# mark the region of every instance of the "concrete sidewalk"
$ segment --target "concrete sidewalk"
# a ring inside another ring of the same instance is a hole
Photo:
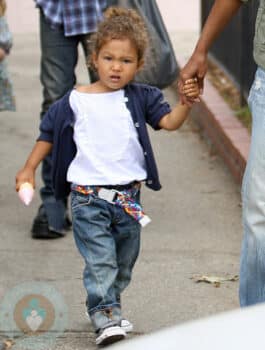
[[[144,334],[166,327],[238,307],[237,282],[223,282],[218,289],[211,284],[197,283],[191,278],[195,275],[211,275],[231,278],[238,274],[240,245],[241,241],[241,214],[239,190],[228,170],[219,157],[211,156],[207,146],[188,121],[178,132],[168,133],[163,131],[151,134],[160,172],[163,189],[156,193],[143,188],[143,201],[145,209],[152,219],[152,223],[143,230],[141,254],[136,267],[133,280],[123,297],[124,316],[128,317],[135,325],[133,336]],[[32,283],[41,282],[56,289],[65,301],[65,309],[61,311],[61,316],[68,314],[68,320],[63,333],[58,334],[57,342],[53,344],[56,349],[95,349],[94,336],[91,328],[84,315],[85,308],[84,303],[85,295],[82,283],[83,262],[76,250],[71,233],[63,239],[48,241],[40,241],[32,240],[29,233],[32,221],[40,202],[37,194],[30,207],[23,206],[14,190],[14,178],[17,171],[23,164],[37,136],[41,98],[41,87],[39,81],[39,43],[37,30],[26,33],[14,33],[15,44],[8,64],[14,81],[17,98],[17,112],[13,113],[2,112],[0,122],[0,136],[2,141],[1,156],[0,199],[1,203],[0,222],[0,335],[3,340],[7,337],[7,332],[1,311],[10,294],[23,283]],[[173,106],[176,102],[176,92],[168,88],[165,92],[167,98]],[[86,82],[86,73],[82,60],[78,70],[79,81]],[[4,313],[6,321],[12,318],[16,308],[9,305],[9,312]],[[182,36],[175,31],[172,35],[173,47],[177,46],[176,36],[180,42]],[[21,340],[28,337],[19,337],[15,339],[16,348],[21,348]],[[182,38],[186,45],[186,36]],[[41,183],[38,177],[38,189]]]

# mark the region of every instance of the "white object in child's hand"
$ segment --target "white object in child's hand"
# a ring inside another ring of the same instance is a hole
[[[140,223],[142,227],[144,227],[151,222],[151,219],[146,215],[145,215],[139,220],[139,224]]]
[[[28,206],[32,200],[34,195],[34,190],[31,184],[27,182],[25,182],[20,186],[19,191],[18,193],[19,197],[24,204]]]

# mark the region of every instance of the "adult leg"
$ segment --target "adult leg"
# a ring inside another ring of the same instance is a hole
[[[40,76],[43,89],[43,99],[41,117],[45,114],[51,104],[61,97],[70,89],[74,86],[76,80],[74,72],[78,57],[77,48],[79,40],[77,37],[65,37],[63,31],[59,29],[52,29],[45,19],[41,10],[40,13],[40,30],[41,52],[41,72]],[[52,186],[51,171],[51,157],[49,156],[42,162],[42,177],[44,185],[41,189],[40,193],[42,204],[34,221],[32,229],[32,236],[35,238],[55,238],[64,235],[70,224],[66,214],[67,202],[67,198],[60,200],[55,199]]]
[[[255,79],[250,92],[249,103],[252,113],[252,134],[249,158],[244,176],[242,190],[243,212],[243,225],[244,233],[241,256],[239,297],[241,306],[246,306],[265,301],[265,180],[264,176],[265,172],[265,70],[258,68]]]

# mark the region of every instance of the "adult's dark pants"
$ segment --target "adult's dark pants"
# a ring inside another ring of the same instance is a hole
[[[89,54],[89,35],[81,35],[69,37],[65,37],[63,30],[51,28],[40,9],[40,31],[41,53],[41,68],[40,77],[43,88],[43,100],[41,112],[41,119],[46,112],[51,104],[63,96],[69,90],[76,84],[75,68],[78,60],[78,44],[81,43],[86,59]],[[51,156],[47,156],[42,164],[42,170],[41,174],[44,185],[40,190],[40,194],[43,206],[42,210],[38,214],[42,216],[47,217],[49,229],[63,234],[67,208],[67,198],[56,200],[54,196],[54,192],[52,186],[51,165]],[[91,80],[94,80],[94,76],[90,74]]]

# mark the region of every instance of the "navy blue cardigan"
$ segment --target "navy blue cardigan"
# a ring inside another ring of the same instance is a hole
[[[37,140],[53,143],[52,156],[52,177],[54,190],[56,198],[63,198],[69,194],[70,190],[70,184],[66,181],[67,170],[76,153],[76,147],[73,138],[73,132],[74,114],[69,103],[69,97],[71,90],[52,105],[44,116],[40,125],[40,135]],[[153,190],[159,190],[161,187],[156,164],[147,129],[146,122],[155,130],[159,130],[159,122],[162,117],[171,111],[169,104],[165,102],[161,91],[157,88],[142,84],[132,83],[125,86],[125,96],[128,98],[126,104],[131,113],[145,157],[147,173],[146,185]]]

